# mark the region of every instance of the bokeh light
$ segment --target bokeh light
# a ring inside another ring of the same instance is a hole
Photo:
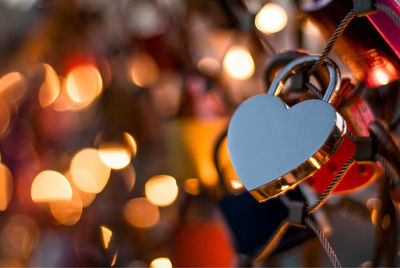
[[[285,10],[279,5],[272,3],[267,3],[257,14],[255,18],[255,24],[258,30],[266,34],[276,33],[282,30],[287,24],[288,18]]]
[[[50,170],[46,170],[39,173],[35,178],[32,184],[31,189],[31,197],[34,202],[44,202],[72,200],[72,190],[70,184],[66,178],[61,174],[55,171]]]
[[[237,180],[231,180],[230,183],[231,183],[231,187],[236,190],[239,189],[243,188],[243,186],[241,182]]]
[[[39,103],[41,107],[45,107],[50,105],[56,100],[59,95],[60,91],[60,82],[58,76],[56,72],[51,66],[47,64],[43,64],[43,66],[45,70],[45,79],[39,91]]]
[[[184,183],[184,190],[189,194],[194,195],[198,195],[200,191],[200,180],[196,178],[188,178],[190,179],[186,179]]]
[[[73,195],[77,195],[80,197],[81,203],[83,208],[90,206],[92,204],[96,197],[96,194],[94,193],[90,193],[82,191],[77,187],[72,179],[70,171],[69,171],[65,173],[65,176],[68,180],[70,182],[73,193]]]
[[[52,215],[60,224],[64,225],[68,225],[68,226],[76,224],[80,219],[83,211],[83,207],[81,199],[77,192],[73,191],[72,199],[65,201],[56,201],[50,202],[50,210]]]
[[[136,180],[136,173],[135,169],[132,165],[128,166],[128,167],[121,171],[124,181],[126,185],[126,190],[127,188],[128,192],[132,191],[133,188],[135,184]]]
[[[145,187],[145,194],[149,201],[156,205],[161,206],[167,206],[173,203],[177,197],[178,193],[178,187],[176,181],[173,177],[166,175],[158,175],[151,178],[146,182]]]
[[[231,76],[236,79],[245,80],[249,78],[253,75],[255,70],[255,66],[254,61],[250,53],[245,48],[237,46],[232,46],[227,52],[224,58],[223,63],[223,67],[226,72]]]
[[[150,265],[151,268],[172,268],[172,264],[169,258],[161,257],[153,260]]]
[[[2,77],[0,80],[0,97],[9,105],[14,104],[18,104],[22,99],[25,95],[27,91],[27,83],[25,78],[18,72],[10,72]]]
[[[0,164],[0,211],[3,211],[7,209],[10,200],[12,195],[13,189],[13,177],[11,173],[7,167],[4,164]]]
[[[1,248],[4,253],[11,257],[21,261],[26,259],[29,256],[36,245],[39,237],[39,228],[35,221],[31,218],[29,216],[16,214],[11,216],[6,223],[2,230],[0,234],[0,238]]]
[[[198,61],[197,66],[198,70],[203,73],[211,76],[215,76],[216,75],[220,72],[221,66],[218,60],[212,57],[203,57]]]
[[[9,107],[6,102],[1,99],[0,100],[0,136],[6,133],[7,130],[10,124],[11,117],[11,113]]]
[[[92,204],[96,197],[96,194],[94,193],[90,193],[82,191],[76,186],[74,184],[73,190],[74,194],[76,192],[80,197],[82,204],[83,208],[90,206]]]
[[[376,82],[377,85],[384,85],[388,84],[391,78],[391,75],[383,68],[375,68],[372,73],[372,77]]]
[[[147,87],[152,85],[158,80],[159,74],[159,70],[157,65],[153,58],[149,54],[145,53],[139,53],[133,57],[131,65],[131,78],[133,82],[137,85],[141,87]]]
[[[118,251],[116,251],[113,256],[113,258],[110,264],[111,267],[115,266],[116,261],[118,256]]]
[[[112,231],[110,229],[103,225],[101,225],[100,228],[101,235],[103,243],[103,246],[106,250],[109,246],[109,244],[111,240],[112,236]]]
[[[134,158],[135,155],[136,157],[137,151],[137,144],[135,140],[132,135],[126,132],[123,133],[123,134],[125,142],[129,145],[131,152]]]
[[[154,225],[158,222],[160,217],[160,213],[158,207],[154,205],[149,201],[145,198],[136,198],[129,201],[125,206],[123,211],[125,219],[133,226],[139,228],[148,228]]]
[[[98,193],[102,191],[106,185],[109,179],[111,170],[108,166],[103,163],[97,150],[92,148],[84,148],[75,154],[71,162],[70,169],[70,173],[73,181],[76,186],[82,191],[90,193]]]
[[[66,89],[69,96],[73,101],[84,106],[81,107],[85,107],[89,105],[101,94],[103,86],[102,81],[101,75],[96,67],[90,64],[84,64],[73,68],[66,78]]]
[[[121,144],[115,143],[102,143],[99,147],[98,151],[101,159],[104,163],[104,164],[113,169],[120,169],[124,168],[130,163],[131,159],[131,155],[130,151]]]

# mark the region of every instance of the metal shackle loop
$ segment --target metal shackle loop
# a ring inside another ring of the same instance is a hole
[[[276,76],[269,87],[268,94],[278,96],[280,93],[286,80],[295,73],[300,70],[306,67],[309,67],[317,61],[319,60],[319,56],[305,56],[300,58],[299,58],[292,61],[282,68]],[[341,80],[340,71],[335,62],[328,58],[327,57],[322,65],[327,68],[329,75],[329,83],[322,100],[329,103],[333,103],[337,96],[340,89],[340,84]]]

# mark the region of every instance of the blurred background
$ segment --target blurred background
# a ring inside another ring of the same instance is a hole
[[[318,1],[275,0],[118,0],[0,0],[0,266],[120,266],[143,267],[200,266],[251,266],[251,254],[244,254],[220,204],[228,196],[242,195],[245,191],[231,166],[225,140],[216,148],[216,143],[226,129],[230,116],[238,105],[248,97],[265,92],[265,65],[275,51],[301,48],[310,53],[320,53],[332,31],[324,31],[318,23],[318,15],[302,7]],[[377,221],[382,202],[379,196],[379,183],[372,180],[366,187],[345,194],[332,196],[320,221],[344,266],[358,266],[373,259],[377,224],[384,229],[396,225],[395,218]],[[255,266],[325,266],[330,264],[317,239],[308,233]],[[340,58],[340,53],[336,52],[331,56],[337,60],[344,76],[349,77],[354,84],[370,87],[382,86],[399,77],[388,64],[380,65],[366,78]],[[344,16],[339,9],[331,10],[333,26]],[[383,48],[379,40],[370,42],[371,46]],[[237,206],[233,201],[228,207],[236,211]],[[245,227],[247,218],[240,218]],[[378,107],[373,114],[379,114]]]

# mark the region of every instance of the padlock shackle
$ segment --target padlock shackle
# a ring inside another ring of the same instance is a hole
[[[301,57],[290,62],[285,66],[281,69],[272,82],[268,90],[268,94],[278,96],[280,93],[286,80],[295,73],[300,70],[304,68],[309,67],[313,64],[319,60],[319,56],[312,55],[308,56]],[[332,104],[335,100],[337,96],[340,89],[340,82],[341,80],[340,71],[335,62],[328,58],[326,58],[323,64],[327,69],[329,74],[329,83],[322,100]]]

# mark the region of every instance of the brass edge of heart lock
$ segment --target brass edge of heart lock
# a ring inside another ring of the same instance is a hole
[[[347,133],[347,126],[345,120],[336,111],[336,116],[335,123],[330,134],[324,143],[317,152],[304,162],[294,169],[282,176],[269,183],[250,191],[250,193],[257,201],[262,202],[266,201],[269,199],[276,197],[285,192],[296,187],[300,183],[315,173],[326,163],[327,163],[342,143],[344,137]]]

